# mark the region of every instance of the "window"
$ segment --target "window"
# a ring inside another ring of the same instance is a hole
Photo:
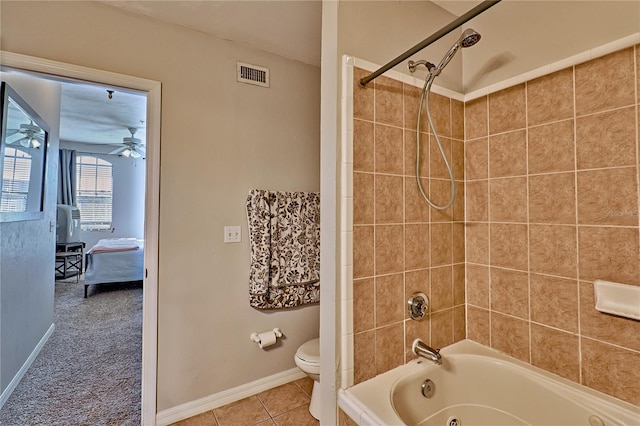
[[[2,187],[1,206],[0,210],[4,212],[25,212],[27,209],[27,202],[29,191],[29,187],[32,159],[30,155],[21,150],[9,147],[5,148],[2,176]]]
[[[77,203],[81,213],[81,230],[107,230],[111,229],[112,223],[112,191],[113,187],[112,170],[112,163],[93,156],[82,155],[77,157],[76,165],[77,179]]]

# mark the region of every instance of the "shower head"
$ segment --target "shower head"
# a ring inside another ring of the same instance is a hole
[[[447,53],[442,60],[438,66],[433,69],[430,69],[430,72],[434,77],[439,75],[440,73],[452,59],[457,51],[462,48],[470,47],[474,45],[480,40],[481,36],[478,32],[470,28],[464,30],[460,37]]]

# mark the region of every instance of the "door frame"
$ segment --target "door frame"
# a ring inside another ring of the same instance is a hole
[[[0,51],[0,66],[4,69],[11,69],[40,75],[44,78],[72,80],[122,87],[147,93],[146,152],[145,224],[144,234],[145,244],[144,262],[145,270],[143,297],[142,351],[142,408],[141,419],[142,425],[154,426],[156,422],[157,396],[157,358],[158,294],[159,205],[160,175],[161,83],[157,81],[39,58],[10,52]]]

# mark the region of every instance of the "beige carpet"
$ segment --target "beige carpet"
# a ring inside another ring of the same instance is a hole
[[[0,411],[0,424],[10,426],[37,425],[140,425],[141,410],[142,287],[142,283],[108,284],[89,287],[89,297],[85,299],[83,281],[76,283],[74,278],[56,282],[54,322],[56,329],[30,368]]]

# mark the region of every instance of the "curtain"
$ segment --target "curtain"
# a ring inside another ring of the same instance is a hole
[[[57,203],[77,206],[75,190],[76,182],[76,150],[60,149],[59,152],[59,169],[58,184]]]

